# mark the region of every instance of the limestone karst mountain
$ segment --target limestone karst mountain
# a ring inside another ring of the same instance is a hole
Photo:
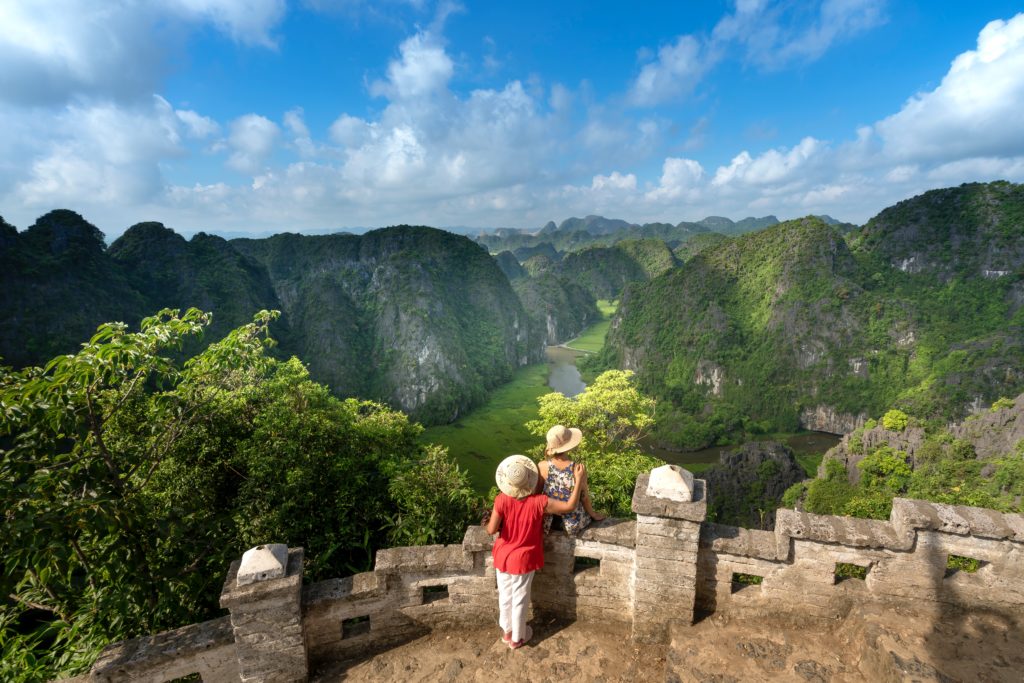
[[[636,370],[645,388],[661,398],[661,439],[695,447],[742,430],[846,429],[896,404],[921,417],[950,418],[962,415],[971,403],[988,402],[1024,389],[1024,321],[1021,276],[1024,235],[1022,186],[1005,183],[965,186],[927,193],[882,212],[861,230],[845,235],[813,216],[707,246],[680,268],[627,290],[610,330],[604,363]]]
[[[482,401],[492,387],[508,380],[517,366],[539,359],[544,339],[534,334],[520,302],[496,262],[472,240],[439,230],[401,226],[358,235],[305,236],[283,235],[261,240],[227,240],[201,233],[188,240],[157,223],[138,223],[106,249],[101,232],[74,212],[61,210],[48,213],[22,234],[5,224],[0,235],[0,320],[0,359],[13,366],[42,363],[57,354],[70,352],[101,323],[116,320],[132,324],[162,308],[198,307],[214,312],[211,339],[247,321],[260,309],[281,309],[284,315],[273,329],[283,355],[297,354],[310,368],[314,378],[331,386],[336,393],[383,400],[425,422],[445,422]]]

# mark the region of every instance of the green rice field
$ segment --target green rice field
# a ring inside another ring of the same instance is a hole
[[[596,353],[604,346],[605,338],[610,325],[611,318],[615,312],[618,301],[598,300],[597,305],[603,316],[603,320],[589,327],[579,336],[564,345],[570,348],[590,353]]]
[[[524,453],[541,444],[542,440],[529,434],[523,424],[537,417],[537,398],[552,391],[547,385],[548,367],[545,362],[520,368],[512,381],[496,389],[487,403],[451,424],[427,428],[420,437],[424,443],[437,443],[448,447],[449,451],[460,467],[467,471],[476,490],[485,494],[494,484],[494,472],[497,465],[504,457],[514,453]]]

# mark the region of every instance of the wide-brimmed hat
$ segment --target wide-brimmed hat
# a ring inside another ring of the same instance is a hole
[[[560,425],[556,425],[548,430],[546,437],[547,449],[548,453],[563,453],[576,447],[581,442],[582,436],[581,430],[576,428],[570,428]]]
[[[498,466],[495,477],[497,485],[500,491],[514,498],[521,498],[533,494],[536,489],[539,474],[536,464],[528,457],[516,454],[505,458]]]

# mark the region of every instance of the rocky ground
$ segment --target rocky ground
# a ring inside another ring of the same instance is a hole
[[[586,681],[649,681],[717,683],[756,681],[786,681],[824,683],[842,683],[858,681],[1017,682],[1024,680],[1024,629],[1004,616],[980,613],[948,615],[942,619],[930,619],[864,606],[832,624],[778,618],[732,619],[717,615],[707,617],[694,626],[673,628],[669,646],[635,645],[624,627],[535,619],[535,637],[528,646],[512,652],[500,640],[499,628],[433,633],[372,657],[341,663],[316,673],[316,681],[371,681],[390,682],[461,681],[488,682],[496,680],[543,682]]]

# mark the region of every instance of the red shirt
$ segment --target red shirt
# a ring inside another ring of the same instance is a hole
[[[535,494],[522,499],[513,498],[503,493],[499,493],[495,500],[495,511],[502,517],[502,524],[499,535],[493,546],[493,561],[496,569],[509,574],[525,574],[543,567],[544,563],[543,544],[543,517],[548,497],[543,494]]]

